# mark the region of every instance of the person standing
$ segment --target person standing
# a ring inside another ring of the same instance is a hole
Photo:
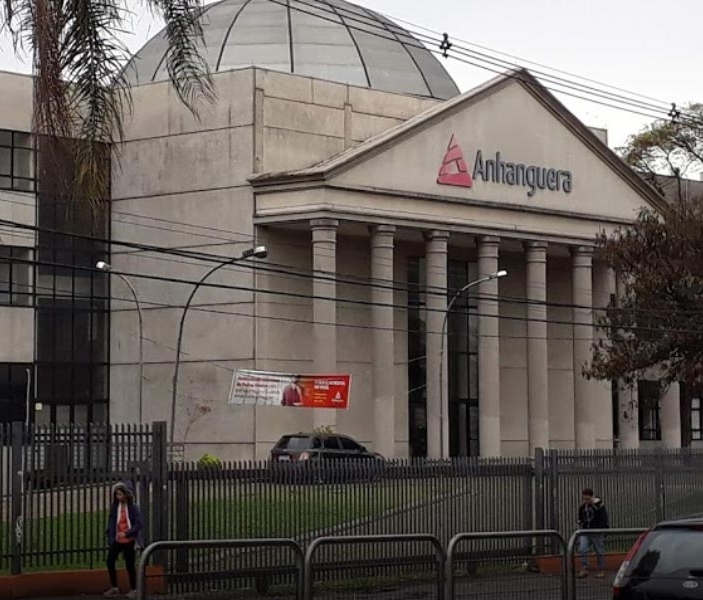
[[[281,406],[300,406],[302,402],[303,391],[300,385],[301,376],[297,374],[291,378],[291,381],[284,389],[281,396]]]
[[[587,530],[591,529],[596,530],[609,528],[609,518],[605,506],[600,498],[595,497],[593,489],[587,488],[582,491],[582,503],[578,512],[578,524],[580,529]],[[577,574],[580,579],[588,576],[588,564],[589,552],[592,547],[596,555],[598,572],[596,576],[600,578],[604,577],[605,563],[604,536],[600,533],[590,535],[582,535],[579,539],[579,549],[581,560],[581,571]]]
[[[116,561],[120,554],[123,555],[131,589],[126,595],[126,599],[133,600],[136,596],[136,548],[138,541],[141,546],[142,522],[140,511],[135,501],[133,487],[130,482],[125,483],[119,482],[112,489],[112,503],[108,520],[107,533],[109,548],[106,562],[110,580],[111,587],[103,594],[105,598],[113,598],[120,595],[116,567]]]

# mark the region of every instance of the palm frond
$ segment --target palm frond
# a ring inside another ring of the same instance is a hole
[[[126,0],[1,0],[0,28],[7,27],[12,33],[16,51],[31,48],[34,64],[34,133],[41,142],[42,161],[60,163],[62,168],[49,168],[41,172],[65,173],[68,182],[39,182],[39,188],[55,187],[64,191],[76,201],[85,201],[96,209],[108,199],[111,157],[120,156],[116,145],[123,137],[123,125],[132,108],[130,88],[124,68],[130,53],[118,37],[130,15]],[[167,43],[166,63],[171,81],[181,101],[197,116],[199,101],[214,99],[214,90],[207,64],[201,54],[202,30],[199,19],[202,9],[201,0],[143,0],[144,4],[165,20]]]
[[[199,102],[203,100],[212,101],[215,95],[208,64],[200,50],[203,46],[203,33],[200,17],[202,13],[202,0],[146,0],[149,6],[162,17],[165,23],[165,32],[167,41],[166,60],[167,70],[171,81],[181,101],[197,116]]]

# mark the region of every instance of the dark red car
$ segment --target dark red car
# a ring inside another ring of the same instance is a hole
[[[613,586],[613,599],[618,600],[703,600],[703,517],[699,516],[662,523],[642,534],[628,554],[615,579]]]

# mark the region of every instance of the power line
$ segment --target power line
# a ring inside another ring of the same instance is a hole
[[[551,85],[563,86],[579,92],[638,107],[642,110],[657,110],[660,114],[645,113],[586,97],[570,92],[545,86],[552,91],[594,103],[654,119],[669,117],[669,113],[663,108],[652,108],[654,105],[612,94],[591,87],[538,71],[532,71],[539,74]],[[446,58],[452,58],[473,66],[515,79],[521,79],[519,74],[505,73],[505,65],[509,65],[513,68],[522,66],[492,57],[458,46],[459,54],[502,68],[498,70],[450,54],[451,50],[443,50],[425,46],[417,38],[423,38],[428,43],[440,48],[441,40],[416,32],[411,32],[417,39],[408,39],[408,30],[399,29],[398,33],[404,37],[403,44],[421,49]],[[391,41],[398,42],[396,35],[389,37],[384,33],[391,33],[388,28],[379,26],[376,20],[367,20],[357,13],[343,16],[345,26],[372,36]],[[298,3],[315,8],[316,13],[280,0],[268,0],[269,2],[339,25],[336,11],[329,10],[320,5],[307,3],[303,0],[297,0]],[[363,24],[363,27],[351,25],[347,20]],[[328,13],[330,17],[322,16],[320,12]],[[452,43],[451,48],[457,47]]]
[[[447,310],[430,308],[411,304],[379,303],[370,301],[302,294],[292,292],[276,290],[263,290],[252,287],[228,285],[206,282],[201,286],[211,288],[244,291],[254,294],[269,294],[308,300],[319,300],[332,301],[343,304],[358,305],[366,307],[377,306],[406,310],[420,310],[424,312],[435,312],[446,314]],[[588,322],[548,319],[540,319],[528,317],[505,315],[481,314],[476,307],[475,314],[480,318],[497,318],[505,321],[536,322],[557,325],[586,326],[591,328],[600,329],[599,324],[592,322]],[[25,259],[11,259],[16,263],[92,272],[104,274],[104,272],[92,267]],[[113,270],[114,274],[164,282],[194,285],[194,281],[162,276]],[[698,330],[680,330],[634,326],[620,329],[633,332],[665,333],[680,334],[700,334]],[[319,323],[332,326],[345,326],[339,323]],[[472,307],[468,307],[465,314],[472,314]],[[359,326],[364,329],[375,329],[371,326]],[[528,336],[520,336],[520,339],[529,339]]]
[[[266,263],[251,263],[241,262],[229,268],[233,270],[239,270],[237,266],[259,271],[276,273],[280,275],[309,279],[319,279],[366,287],[374,287],[420,294],[442,296],[458,290],[425,288],[419,285],[405,284],[405,287],[395,288],[394,282],[379,284],[370,283],[366,281],[345,281],[328,274],[292,272],[269,267]],[[196,260],[205,260],[217,262],[225,262],[231,260],[232,256],[220,256],[201,253],[192,254],[152,245],[144,245],[114,240],[111,242],[105,238],[59,231],[0,219],[0,226],[22,228],[75,238],[86,239],[103,244],[125,245],[159,253],[172,254]],[[589,306],[566,303],[557,303],[505,296],[484,294],[470,294],[471,297],[479,300],[498,301],[509,304],[544,306],[560,309],[579,309],[600,312],[607,311],[608,307]],[[374,305],[372,301],[359,301],[336,297],[337,302],[355,303]],[[642,309],[639,314],[671,314],[671,311]],[[193,284],[191,280],[164,278],[169,282],[174,283]],[[181,260],[150,257],[157,260],[166,260],[176,263],[193,265]],[[259,293],[287,293],[274,290],[259,290]],[[395,308],[405,309],[408,305],[393,304]],[[250,288],[240,286],[232,289],[247,290]],[[139,277],[153,277],[145,274],[133,274]],[[693,309],[690,314],[698,314]],[[214,285],[206,283],[205,287]],[[329,300],[333,298],[322,298]]]

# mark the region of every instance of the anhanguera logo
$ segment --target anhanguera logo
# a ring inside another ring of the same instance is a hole
[[[437,184],[471,188],[476,181],[514,186],[519,186],[527,188],[527,197],[533,197],[539,189],[570,194],[573,188],[573,176],[571,171],[504,161],[499,150],[495,154],[495,158],[484,158],[482,150],[477,150],[471,171],[469,169],[458,141],[457,136],[453,134],[451,138],[438,174]]]

